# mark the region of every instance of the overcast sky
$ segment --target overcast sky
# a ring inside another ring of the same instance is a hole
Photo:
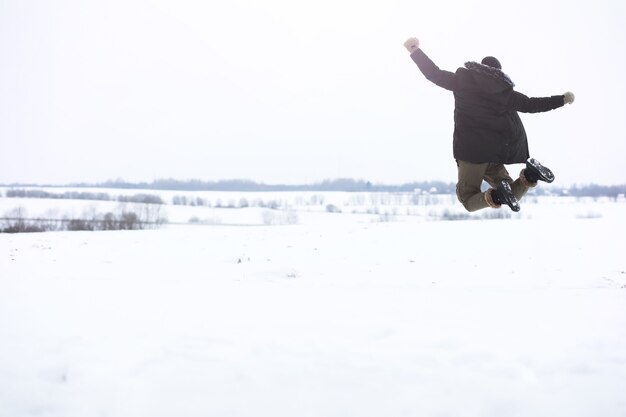
[[[522,2],[481,1],[253,0],[173,0],[169,1],[111,0],[0,0],[0,183],[44,183],[95,182],[119,178],[131,181],[149,181],[160,178],[215,180],[237,178],[269,183],[308,183],[330,178],[359,178],[381,184],[425,180],[456,181],[456,167],[452,158],[453,95],[425,80],[402,45],[410,35],[420,38],[422,49],[442,68],[453,71],[465,62],[491,55],[498,57],[517,90],[531,96],[550,96],[570,90],[576,94],[575,104],[547,113],[521,116],[528,134],[531,154],[554,170],[559,183],[625,183],[626,55],[626,7],[622,1],[529,0]],[[511,166],[514,177],[522,166]]]

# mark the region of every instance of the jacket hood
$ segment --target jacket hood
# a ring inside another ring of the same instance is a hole
[[[472,61],[465,63],[465,67],[474,77],[479,82],[490,90],[495,91],[503,90],[509,88],[513,88],[515,85],[508,75],[506,74],[500,69],[488,66],[477,62]]]

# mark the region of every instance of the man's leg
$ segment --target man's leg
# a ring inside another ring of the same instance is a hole
[[[514,181],[513,181],[508,172],[503,164],[497,164],[493,163],[488,165],[485,174],[485,180],[489,183],[491,187],[496,188],[501,181],[507,181],[511,186],[512,192],[518,201],[526,194],[529,188],[530,184],[521,177]]]
[[[481,185],[489,164],[485,163],[481,164],[474,164],[457,160],[458,172],[458,180],[456,190],[458,199],[469,212],[475,211],[489,207],[484,194],[481,190]]]

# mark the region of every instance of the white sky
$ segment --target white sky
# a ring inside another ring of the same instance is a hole
[[[480,1],[254,0],[205,1],[75,0],[0,0],[0,183],[25,182],[47,183],[92,182],[118,178],[142,182],[164,177],[210,180],[239,178],[271,183],[302,183],[342,177],[360,178],[381,184],[419,180],[456,181],[456,167],[452,158],[453,95],[425,80],[401,44],[410,36],[419,36],[423,49],[441,68],[453,71],[467,61],[494,54],[522,93],[535,97],[574,91],[577,100],[573,105],[544,114],[522,115],[529,138],[531,155],[553,168],[560,183],[626,183],[625,97],[626,7],[619,1],[530,0],[523,2]],[[511,173],[516,177],[520,166],[512,166]]]

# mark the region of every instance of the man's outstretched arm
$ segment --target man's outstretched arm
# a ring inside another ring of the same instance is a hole
[[[411,57],[426,78],[435,84],[443,88],[453,91],[456,85],[456,77],[454,73],[440,69],[419,47],[419,40],[416,38],[409,38],[404,44],[405,48],[411,53]]]
[[[541,97],[539,98],[535,97],[531,98],[521,93],[514,91],[509,102],[508,107],[516,111],[527,113],[533,113],[544,112],[552,110],[574,102],[575,97],[573,93],[569,92],[562,95],[547,97]]]

